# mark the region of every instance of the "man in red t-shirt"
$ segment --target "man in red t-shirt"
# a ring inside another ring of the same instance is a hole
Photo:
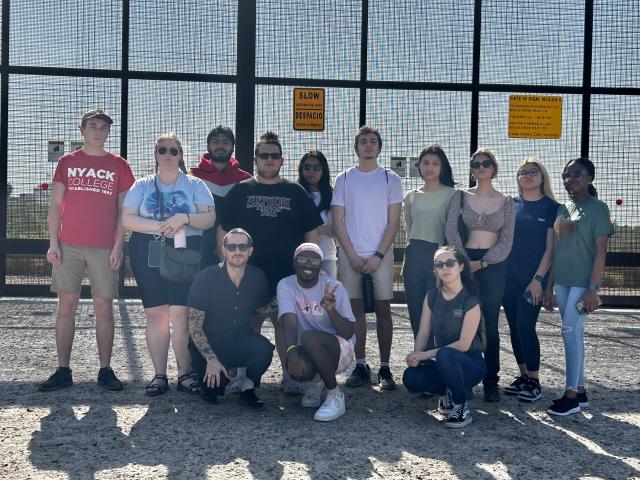
[[[53,266],[51,290],[58,294],[59,305],[56,321],[56,339],[58,367],[48,380],[39,385],[40,391],[50,391],[72,386],[73,382],[69,364],[75,329],[75,315],[80,296],[82,280],[86,270],[90,281],[96,320],[96,334],[100,364],[98,375],[98,385],[110,390],[122,390],[123,384],[117,378],[110,366],[114,334],[113,310],[112,303],[117,294],[118,270],[122,264],[123,254],[124,231],[120,219],[122,204],[126,193],[134,182],[134,177],[126,160],[119,156],[103,150],[113,119],[101,109],[93,109],[84,114],[79,128],[84,140],[84,148],[60,157],[53,179],[53,190],[48,215],[50,246],[47,253],[47,259]]]

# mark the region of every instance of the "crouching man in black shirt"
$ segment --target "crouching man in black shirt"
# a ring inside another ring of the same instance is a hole
[[[255,395],[255,387],[259,386],[261,377],[268,368],[272,360],[274,347],[269,340],[253,331],[250,324],[257,311],[270,302],[269,288],[265,275],[260,269],[246,264],[253,251],[251,236],[244,229],[236,228],[229,231],[224,237],[223,248],[224,261],[200,272],[193,281],[188,300],[189,312],[189,325],[191,337],[190,348],[192,356],[193,368],[202,382],[202,396],[208,402],[215,403],[229,382],[227,368],[246,366],[246,378],[241,386],[240,400],[251,408],[260,408],[264,403]]]

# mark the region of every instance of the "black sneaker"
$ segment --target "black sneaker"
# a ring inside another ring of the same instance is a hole
[[[396,383],[390,370],[389,366],[384,366],[379,369],[378,376],[378,383],[381,389],[382,390],[391,391],[396,389]]]
[[[491,403],[500,402],[500,394],[499,389],[497,385],[486,385],[486,383],[483,387],[484,391],[484,401]]]
[[[472,422],[472,416],[466,402],[463,404],[459,404],[453,405],[453,408],[447,419],[445,421],[445,426],[449,428],[461,428],[467,425]]]
[[[263,401],[258,398],[255,393],[255,389],[247,389],[249,390],[242,391],[239,396],[241,402],[247,406],[252,409],[260,409],[264,407]]]
[[[447,390],[445,394],[439,398],[438,402],[437,411],[445,415],[450,415],[453,410],[454,406],[451,395],[450,391]]]
[[[589,401],[585,390],[582,392],[577,392],[577,396],[576,397],[579,404],[580,408],[584,408],[589,407]]]
[[[571,398],[566,397],[562,397],[554,402],[547,410],[550,415],[563,416],[567,416],[576,413],[580,413],[580,406],[577,397]]]
[[[528,375],[520,375],[508,386],[504,390],[505,395],[518,395],[522,391],[528,380]]]
[[[517,396],[520,401],[529,402],[534,402],[542,398],[542,393],[540,384],[538,379],[533,378],[529,378],[527,384],[524,385],[521,391]]]
[[[43,382],[38,385],[38,391],[53,391],[64,388],[71,387],[73,384],[72,376],[72,372],[70,368],[66,367],[58,367],[54,373],[47,380]]]
[[[104,367],[99,369],[98,376],[98,385],[108,390],[118,391],[123,389],[123,383],[115,375],[111,367]]]
[[[356,364],[356,365],[350,376],[349,376],[345,384],[349,387],[359,387],[363,385],[371,383],[371,377],[370,368],[368,364]]]

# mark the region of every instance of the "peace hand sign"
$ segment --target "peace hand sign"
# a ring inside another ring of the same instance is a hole
[[[336,300],[335,293],[338,286],[340,282],[336,282],[336,284],[332,287],[327,283],[324,288],[324,295],[322,300],[320,304],[327,312],[331,312],[335,308]]]

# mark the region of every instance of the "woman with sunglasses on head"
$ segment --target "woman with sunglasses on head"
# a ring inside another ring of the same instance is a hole
[[[415,163],[424,182],[422,187],[408,192],[404,199],[403,212],[408,243],[406,248],[403,269],[404,286],[410,321],[414,336],[417,336],[424,299],[427,291],[435,287],[435,276],[430,262],[424,260],[433,258],[434,253],[444,242],[444,232],[450,200],[455,192],[451,166],[445,153],[440,146],[434,144],[422,150]]]
[[[498,375],[500,369],[499,356],[499,341],[498,322],[505,284],[506,259],[510,253],[513,237],[515,218],[514,201],[509,197],[496,190],[492,183],[498,172],[498,165],[494,152],[482,147],[471,156],[470,165],[470,172],[476,182],[476,186],[462,191],[451,199],[445,234],[448,244],[464,248],[470,260],[471,271],[478,282],[481,306],[486,328],[487,342],[485,357],[487,372],[483,382],[485,402],[499,402]],[[460,232],[463,224],[467,239],[463,242]]]
[[[585,158],[579,158],[566,163],[562,175],[564,185],[570,197],[569,201],[559,207],[554,227],[555,233],[553,264],[553,276],[546,288],[544,302],[546,308],[551,308],[554,284],[556,298],[562,320],[562,334],[565,352],[565,372],[566,382],[564,395],[555,401],[546,411],[553,415],[564,416],[579,412],[581,408],[588,407],[589,403],[585,389],[584,366],[584,325],[587,315],[596,309],[600,302],[598,295],[600,281],[604,270],[608,239],[614,232],[607,204],[597,198],[597,192],[592,183],[595,177],[595,168],[593,163]]]
[[[541,162],[534,158],[524,158],[517,171],[517,182],[519,195],[515,200],[515,228],[512,248],[506,263],[506,283],[503,299],[505,314],[510,327],[511,345],[521,374],[504,390],[505,394],[517,396],[520,401],[533,402],[542,397],[538,374],[540,362],[540,348],[536,329],[536,325],[542,302],[543,294],[547,281],[547,276],[553,255],[553,225],[555,221],[558,205],[555,200],[547,170]]]
[[[215,224],[214,201],[204,182],[196,177],[186,175],[182,145],[175,133],[166,133],[157,138],[154,151],[157,174],[138,179],[125,197],[122,216],[123,225],[133,231],[129,245],[131,267],[139,288],[147,319],[146,340],[156,375],[144,390],[149,397],[159,395],[168,391],[168,381],[166,373],[169,343],[173,346],[178,368],[177,390],[195,394],[201,393],[197,377],[191,372],[191,358],[188,348],[189,333],[187,299],[191,282],[172,282],[161,277],[154,253],[155,247],[159,247],[157,241],[163,238],[167,245],[179,247],[183,240],[187,248],[200,251],[203,230],[210,228]]]
[[[406,360],[408,367],[403,374],[403,382],[407,389],[413,392],[423,392],[442,395],[438,403],[438,411],[446,415],[445,426],[452,428],[461,428],[472,422],[472,417],[467,404],[467,392],[480,382],[485,375],[486,369],[482,353],[483,349],[481,313],[475,282],[471,273],[469,261],[461,248],[449,246],[438,248],[435,254],[433,263],[437,280],[437,287],[428,292],[424,303],[418,333],[415,340],[414,351],[407,355]],[[434,342],[433,348],[425,349],[432,334]]]
[[[318,227],[318,243],[323,253],[323,261],[322,270],[335,278],[337,277],[337,251],[332,232],[331,202],[333,194],[330,172],[327,159],[321,151],[313,150],[304,154],[299,163],[298,170],[299,175],[298,182],[311,196],[320,214],[324,224]]]

